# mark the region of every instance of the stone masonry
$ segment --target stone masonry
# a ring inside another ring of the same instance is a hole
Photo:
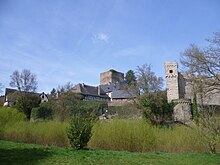
[[[100,76],[100,85],[104,85],[110,83],[114,83],[123,82],[124,80],[124,74],[120,72],[113,70],[109,70],[109,71],[101,73]]]
[[[191,121],[192,117],[191,103],[192,103],[191,99],[188,99],[192,96],[188,96],[188,98],[184,98],[189,92],[191,88],[186,92],[185,88],[186,89],[187,89],[184,77],[181,73],[178,72],[178,63],[176,62],[165,62],[165,68],[166,82],[167,94],[167,98],[169,103],[173,101],[174,103],[175,101],[176,105],[174,108],[173,117],[174,121],[178,121],[184,123],[188,123]]]

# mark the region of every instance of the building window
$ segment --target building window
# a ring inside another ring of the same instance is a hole
[[[173,72],[173,70],[168,70],[170,71],[168,72],[172,74]]]

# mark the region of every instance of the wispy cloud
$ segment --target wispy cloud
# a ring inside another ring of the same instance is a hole
[[[108,34],[101,32],[92,36],[94,37],[92,38],[93,42],[102,41],[106,43],[108,43],[110,38]]]

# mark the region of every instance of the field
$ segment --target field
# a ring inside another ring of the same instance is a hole
[[[33,144],[18,143],[6,141],[0,141],[0,164],[3,165],[9,164],[8,165],[14,164],[23,165],[30,164],[34,165],[43,164],[64,164],[79,165],[96,164],[94,165],[102,164],[125,165],[129,164],[142,165],[146,164],[159,165],[195,165],[199,164],[200,165],[215,165],[220,164],[220,154],[183,154],[171,153],[153,152],[141,153],[139,152],[109,151],[83,150],[77,151],[67,148],[51,147],[47,147],[39,145]]]

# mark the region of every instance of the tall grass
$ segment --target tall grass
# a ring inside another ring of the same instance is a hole
[[[181,126],[176,126],[172,128],[160,128],[151,126],[145,122],[138,120],[114,120],[111,122],[98,122],[93,128],[93,135],[89,143],[89,147],[94,149],[109,150],[116,150],[137,151],[142,152],[146,151],[173,152],[177,152],[181,153],[188,152],[194,153],[195,152],[209,152],[209,149],[204,141],[203,137],[201,137],[197,130],[191,127]],[[220,142],[219,140],[217,152],[220,152]]]
[[[47,145],[52,146],[56,146],[65,147],[69,146],[69,143],[66,131],[67,124],[65,123],[56,122],[52,121],[40,122],[33,123],[25,121],[26,122],[19,122],[15,124],[17,125],[6,127],[3,138],[7,140],[32,143]]]
[[[203,136],[197,131],[196,126],[192,126],[188,127],[184,126],[175,126],[172,128],[161,128],[152,126],[141,120],[116,119],[109,121],[98,121],[94,126],[92,130],[92,136],[89,142],[88,147],[92,149],[127,151],[133,151],[144,152],[149,151],[172,152],[177,152],[181,153],[186,152],[204,152],[209,152],[209,147]],[[36,122],[28,122],[23,114],[12,108],[0,108],[0,139],[23,142],[34,143],[53,146],[70,147],[67,135],[67,131],[68,123],[52,121]],[[216,148],[218,153],[220,153],[220,136]]]
[[[89,147],[92,148],[96,149],[113,150],[118,150],[137,151],[151,151],[154,147],[156,143],[155,142],[155,136],[153,130],[149,125],[145,124],[141,121],[129,120],[114,120],[111,122],[98,122],[93,128],[93,135],[89,143]]]
[[[25,118],[23,114],[12,108],[0,108],[0,113],[1,131],[0,138],[2,139],[23,142],[33,143],[54,146],[68,147],[69,143],[67,135],[66,130],[68,123],[64,123],[52,121],[36,122],[30,122],[24,119]]]

